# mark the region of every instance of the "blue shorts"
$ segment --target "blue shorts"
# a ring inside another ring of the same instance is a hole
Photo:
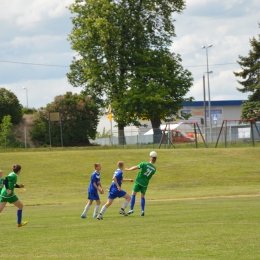
[[[110,199],[114,199],[124,197],[126,194],[126,192],[122,190],[121,191],[115,190],[111,190],[110,192],[109,190],[108,197]]]
[[[98,191],[94,192],[88,192],[88,199],[91,200],[100,200],[99,196]]]

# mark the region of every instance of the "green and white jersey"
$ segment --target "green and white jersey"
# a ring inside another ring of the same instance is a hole
[[[140,170],[137,176],[135,181],[142,186],[147,187],[151,178],[156,171],[156,167],[152,164],[149,162],[142,162],[138,165],[137,166],[139,170],[140,168]]]
[[[4,185],[3,188],[1,192],[2,197],[8,198],[6,197],[12,197],[14,194],[14,187],[17,182],[17,174],[13,172],[12,172],[6,177],[8,180],[8,185],[10,190],[12,191],[11,194],[8,194]]]
[[[1,195],[1,191],[4,185],[4,178],[0,178],[0,193]]]

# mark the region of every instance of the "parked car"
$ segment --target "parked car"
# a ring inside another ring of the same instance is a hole
[[[195,140],[195,138],[187,136],[188,135],[183,132],[178,130],[173,130],[171,131],[172,141],[174,143],[179,143],[194,142]],[[165,135],[163,139],[164,141],[167,140],[167,133],[165,133]]]

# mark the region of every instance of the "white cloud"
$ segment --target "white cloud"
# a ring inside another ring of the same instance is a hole
[[[13,92],[17,97],[22,105],[26,107],[27,101],[26,92],[24,86],[27,90],[28,96],[28,106],[36,108],[45,107],[49,103],[53,102],[56,96],[65,94],[67,92],[80,93],[82,89],[80,88],[73,88],[68,82],[66,77],[58,79],[34,80],[30,80],[9,84],[0,84],[0,88],[5,88]]]
[[[241,86],[237,83],[237,79],[233,73],[233,70],[224,70],[222,71],[217,71],[217,73],[209,74],[210,92],[210,97],[211,101],[214,100],[246,100],[248,95],[248,94],[243,93],[239,92],[236,88]],[[203,75],[201,75],[201,78],[196,80],[194,84],[189,93],[189,95],[196,97],[196,100],[203,100]],[[207,75],[206,73],[204,74],[205,78],[206,100],[208,100],[208,82]]]
[[[25,30],[30,29],[36,27],[39,22],[44,22],[45,19],[51,19],[59,17],[70,11],[65,8],[75,1],[71,0],[54,0],[50,1],[46,0],[25,0],[27,1],[21,0],[1,0],[0,5],[0,19],[10,24],[20,27]]]
[[[10,44],[12,48],[27,48],[34,49],[34,51],[44,51],[47,49],[51,50],[52,46],[56,44],[64,41],[64,37],[61,35],[54,36],[50,35],[36,35],[38,36],[28,37],[16,37],[11,40]]]

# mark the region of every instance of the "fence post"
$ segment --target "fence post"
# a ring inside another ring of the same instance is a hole
[[[252,119],[250,119],[250,127],[252,139],[252,145],[254,148],[254,140],[253,127]]]

